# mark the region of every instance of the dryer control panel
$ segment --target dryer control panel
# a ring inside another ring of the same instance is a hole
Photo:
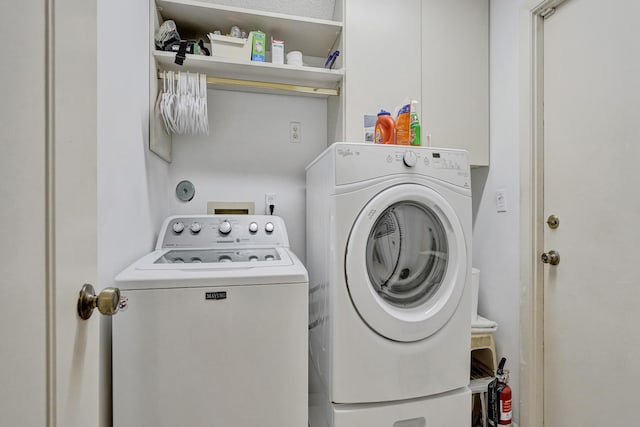
[[[187,215],[183,216],[173,216],[166,219],[155,249],[174,248],[218,248],[243,246],[244,247],[288,247],[289,243],[286,228],[281,217],[269,215]]]
[[[431,177],[465,188],[470,188],[470,170],[467,151],[461,150],[392,145],[380,145],[349,143],[335,143],[335,167],[336,185],[349,184],[387,176],[402,174],[413,174]]]

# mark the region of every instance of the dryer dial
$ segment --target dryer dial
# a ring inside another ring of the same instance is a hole
[[[197,222],[193,222],[190,227],[191,232],[195,234],[196,234],[200,232],[202,228],[201,224]]]
[[[406,151],[403,156],[403,160],[404,164],[408,167],[413,167],[416,165],[417,161],[417,157],[414,151]]]
[[[172,226],[173,231],[177,234],[181,234],[184,229],[185,228],[183,223],[181,222],[175,222]]]

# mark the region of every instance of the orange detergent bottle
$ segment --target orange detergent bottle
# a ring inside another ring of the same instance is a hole
[[[396,139],[395,143],[399,145],[410,145],[411,138],[410,137],[410,117],[411,103],[402,106],[398,113],[396,127]]]
[[[384,110],[382,110],[378,113],[375,128],[374,139],[374,143],[379,144],[395,144],[395,122],[390,113]]]

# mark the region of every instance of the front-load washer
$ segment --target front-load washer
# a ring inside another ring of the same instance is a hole
[[[256,215],[211,215],[207,216],[173,216],[164,221],[155,250],[134,263],[115,278],[121,292],[120,311],[112,320],[113,424],[118,427],[231,426],[307,427],[308,365],[308,277],[305,267],[290,249],[285,224],[280,217]]]
[[[407,419],[406,426],[433,425],[468,426],[470,415],[469,372],[470,368],[471,238],[472,215],[469,166],[466,152],[461,150],[336,142],[307,167],[307,265],[310,281],[310,350],[312,374],[317,374],[320,397],[314,393],[311,399],[312,412],[321,413],[319,417],[310,414],[311,427],[323,425],[348,426],[354,425],[389,426]]]

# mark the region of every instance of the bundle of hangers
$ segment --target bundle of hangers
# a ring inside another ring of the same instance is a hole
[[[207,107],[207,75],[181,72],[165,71],[163,75],[163,90],[159,95],[156,107],[162,117],[165,128],[168,133],[183,135],[209,134],[209,129]]]

